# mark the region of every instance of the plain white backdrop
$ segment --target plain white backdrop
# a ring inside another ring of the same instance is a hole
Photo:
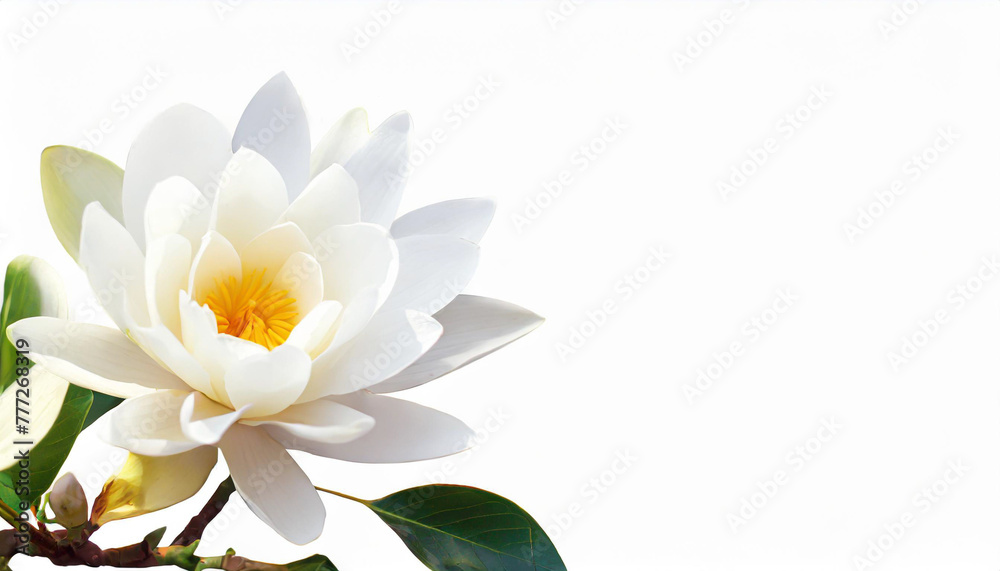
[[[493,195],[500,204],[471,291],[515,302],[548,317],[541,329],[506,349],[405,396],[456,415],[480,431],[481,446],[456,458],[405,465],[366,466],[300,456],[316,484],[369,498],[437,480],[482,487],[514,499],[544,524],[572,570],[624,569],[719,570],[990,570],[1000,564],[1000,219],[1000,75],[1000,6],[995,2],[494,2],[348,3],[235,1],[140,2],[14,1],[0,2],[0,194],[0,262],[24,253],[45,257],[65,275],[78,314],[94,306],[85,281],[48,226],[39,188],[38,154],[53,143],[86,146],[123,165],[132,138],[152,116],[180,101],[201,106],[234,127],[249,97],[273,74],[286,70],[306,103],[315,140],[347,109],[365,105],[374,125],[400,108],[412,112],[421,141],[402,211],[453,197]],[[246,557],[283,562],[322,552],[344,571],[422,569],[391,531],[362,507],[327,496],[328,523],[322,539],[301,548],[285,543],[235,499],[204,540],[200,553],[215,556],[231,546]],[[107,525],[94,540],[107,547],[135,541],[165,521],[172,538],[226,474],[221,462],[202,494],[167,511]],[[85,432],[69,463],[93,496],[124,456]],[[21,560],[17,570],[48,568],[47,561]]]

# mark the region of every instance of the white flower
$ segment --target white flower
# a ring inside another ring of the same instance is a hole
[[[364,110],[353,110],[340,119],[311,152],[309,131],[299,98],[285,75],[280,73],[257,93],[242,116],[233,138],[213,116],[190,105],[175,106],[153,120],[133,142],[124,172],[95,154],[58,146],[43,153],[43,191],[56,235],[77,259],[117,329],[45,317],[22,320],[9,329],[10,338],[28,338],[37,367],[81,386],[127,399],[97,424],[105,440],[139,455],[177,458],[159,465],[174,471],[169,478],[203,481],[214,462],[187,463],[186,455],[204,456],[204,446],[220,447],[240,494],[258,516],[291,542],[306,543],[319,536],[326,512],[312,484],[285,449],[356,462],[405,462],[449,455],[467,448],[471,429],[452,416],[383,394],[418,386],[456,369],[526,334],[542,321],[533,313],[497,300],[460,294],[477,268],[478,242],[493,216],[494,204],[488,199],[451,200],[415,210],[394,221],[406,175],[412,128],[407,113],[395,114],[370,133]]]

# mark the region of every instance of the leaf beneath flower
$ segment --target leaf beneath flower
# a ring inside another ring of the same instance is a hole
[[[534,519],[516,504],[498,495],[476,488],[448,485],[433,485],[404,490],[365,504],[396,532],[413,554],[433,571],[565,571],[565,566],[552,542]]]

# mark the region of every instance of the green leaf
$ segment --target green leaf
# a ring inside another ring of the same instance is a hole
[[[83,423],[83,429],[88,427],[99,418],[125,400],[98,392],[93,392],[93,403]]]
[[[91,391],[70,384],[57,419],[49,431],[31,450],[28,486],[29,494],[19,495],[18,472],[20,468],[16,464],[0,473],[0,499],[9,506],[16,507],[21,500],[33,505],[47,489],[51,486],[77,438],[93,399]]]
[[[4,296],[2,308],[0,312],[0,372],[0,391],[11,385],[16,378],[15,371],[17,367],[17,350],[7,337],[6,332],[8,326],[24,318],[37,316],[66,317],[67,309],[66,297],[63,284],[55,270],[42,260],[28,256],[20,256],[12,261],[7,268],[4,284]]]
[[[337,569],[327,557],[317,554],[305,559],[284,565],[288,571],[337,571]]]
[[[41,260],[22,255],[8,265],[4,283],[4,298],[0,314],[0,330],[3,334],[0,343],[0,385],[5,389],[14,383],[18,366],[18,351],[6,336],[6,327],[20,319],[37,316],[66,317],[67,309],[64,289],[61,281],[53,268]],[[23,500],[33,503],[51,486],[79,433],[93,401],[93,394],[89,390],[69,385],[55,421],[51,427],[31,427],[43,435],[31,450],[28,486],[30,492],[22,496],[16,494],[24,485],[18,484],[20,467],[16,464],[0,473],[0,497],[8,506],[15,507]],[[46,396],[36,391],[31,392],[30,400],[36,408]],[[0,435],[4,438],[10,438],[14,435]]]
[[[476,488],[447,485],[432,485],[404,490],[377,500],[363,502],[393,529],[415,556],[429,568],[436,571],[565,571],[565,566],[552,542],[534,519],[516,504],[498,495]]]
[[[44,202],[51,225],[57,237],[67,251],[74,259],[78,259],[83,210],[88,204],[95,201],[99,202],[109,214],[119,221],[123,221],[122,192],[123,172],[121,168],[101,156],[82,149],[66,146],[54,146],[44,150],[41,157],[41,183]]]

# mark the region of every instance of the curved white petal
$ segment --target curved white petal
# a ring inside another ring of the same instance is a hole
[[[256,236],[271,227],[288,206],[288,198],[281,174],[266,159],[256,152],[244,147],[237,151],[226,168],[231,175],[222,181],[212,209],[210,227],[227,238],[236,250],[240,251]]]
[[[263,281],[272,280],[293,254],[300,253],[313,254],[313,249],[308,238],[294,222],[286,222],[270,228],[257,236],[241,251],[240,255],[244,275],[248,275],[252,272],[263,273]]]
[[[78,258],[83,211],[86,206],[97,200],[118,222],[125,223],[122,208],[122,188],[123,172],[121,168],[101,156],[82,149],[66,146],[53,146],[45,149],[41,156],[41,183],[43,199],[51,225],[57,237],[67,251],[74,259]]]
[[[332,227],[320,234],[312,243],[323,273],[325,298],[346,302],[366,289],[377,288],[379,292],[379,303],[387,297],[397,277],[399,263],[396,245],[384,228],[373,224],[362,223],[352,225]]]
[[[294,199],[304,188],[309,178],[311,144],[307,118],[296,90],[286,74],[282,72],[273,77],[257,92],[244,111],[233,137],[232,150],[236,153],[241,146],[253,149],[274,165],[284,179],[290,199]]]
[[[336,325],[336,330],[330,343],[324,348],[318,356],[314,356],[313,370],[315,376],[317,372],[325,371],[340,357],[342,348],[360,334],[369,323],[374,315],[378,306],[379,299],[378,290],[374,288],[370,288],[361,292],[346,304]],[[301,396],[298,402],[305,402]],[[310,391],[306,390],[304,394],[309,395]]]
[[[343,309],[342,303],[331,300],[327,300],[319,303],[293,328],[285,343],[297,347],[314,359],[324,350],[328,347],[337,331],[335,327]]]
[[[426,352],[438,339],[442,333],[441,325],[428,315],[411,311],[377,315],[358,336],[340,351],[336,357],[328,362],[315,364],[313,378],[299,400],[303,402],[330,395],[346,394],[372,386],[400,372]]]
[[[47,435],[57,420],[66,394],[70,386],[66,380],[39,367],[35,367],[30,372],[30,388],[37,395],[31,400],[30,419],[27,433],[16,437],[18,416],[15,412],[20,405],[17,401],[23,394],[19,395],[18,390],[24,390],[16,383],[11,384],[0,395],[0,410],[6,411],[0,418],[0,434],[9,435],[0,442],[0,470],[5,470],[18,462],[19,449],[24,447],[14,443],[22,439],[38,442]]]
[[[187,350],[178,338],[162,324],[150,327],[141,327],[131,321],[128,326],[128,333],[132,340],[162,367],[175,373],[189,388],[211,394],[212,389],[209,374]],[[186,291],[179,294],[186,296]]]
[[[361,210],[361,219],[388,228],[394,219],[402,197],[403,188],[410,171],[409,162],[412,134],[412,121],[408,113],[400,112],[390,117],[375,129],[366,143],[350,157],[344,165],[345,169],[353,178],[358,185]]]
[[[309,312],[324,299],[324,281],[321,266],[313,256],[303,252],[296,252],[289,257],[285,263],[277,273],[273,281],[272,290],[283,290],[288,292],[288,296],[296,300],[293,306],[300,316]]]
[[[361,391],[356,393],[330,398],[375,419],[375,426],[370,432],[355,440],[341,444],[319,444],[300,439],[287,439],[279,434],[279,441],[287,447],[326,457],[361,463],[397,463],[431,459],[458,453],[471,447],[474,433],[466,424],[451,415],[407,401]]]
[[[399,254],[399,273],[394,287],[380,312],[404,309],[411,309],[430,314],[435,313],[449,304],[467,285],[474,275],[479,260],[479,247],[474,243],[455,237],[440,235],[419,235],[396,240]]]
[[[207,197],[214,197],[216,181],[226,178],[225,169],[232,154],[229,131],[212,115],[191,105],[181,104],[168,109],[153,119],[136,137],[129,152],[123,180],[123,208],[125,225],[140,248],[144,248],[146,239],[144,224],[147,201],[155,186],[171,176],[180,176],[189,180]]]
[[[303,193],[294,200],[281,219],[295,222],[311,240],[331,226],[360,223],[360,205],[357,184],[341,165],[334,164],[317,175],[307,186]]]
[[[180,414],[180,421],[182,432],[191,440],[207,445],[213,445],[219,442],[227,430],[243,416],[245,409],[235,411],[218,403],[199,392],[193,392],[186,398],[181,407]]]
[[[125,331],[126,314],[142,325],[149,325],[149,313],[145,295],[144,270],[144,255],[130,234],[121,224],[108,214],[100,204],[95,202],[86,207],[83,217],[79,261],[86,274],[98,300],[118,326]]]
[[[188,180],[182,177],[174,176],[159,183],[154,187],[147,202],[145,216],[146,245],[165,235],[179,234],[186,238],[193,247],[197,247],[209,226],[212,203]]]
[[[293,441],[299,439],[321,444],[345,443],[357,439],[371,430],[375,424],[374,419],[347,406],[328,400],[319,400],[292,406],[275,415],[241,421],[249,426],[264,426],[269,433],[278,435],[278,441]]]
[[[99,420],[99,435],[109,444],[123,448],[135,453],[150,456],[167,456],[192,450],[201,444],[190,439],[182,432],[180,420],[180,411],[184,401],[191,392],[164,390],[126,400],[113,409]]]
[[[370,137],[367,112],[362,108],[356,108],[349,111],[344,115],[333,125],[316,146],[311,155],[310,172],[311,177],[315,177],[334,164],[344,165],[349,158],[365,144]]]
[[[309,479],[283,446],[279,444],[262,429],[237,424],[227,432],[220,445],[237,490],[250,508],[257,516],[288,541],[301,545],[317,539],[322,531],[326,513],[322,500]]]
[[[114,396],[126,398],[144,395],[159,389],[187,389],[186,384],[173,373],[163,368],[121,332],[112,328],[49,317],[33,317],[16,322],[7,329],[10,339],[25,339],[29,342],[30,357],[38,366],[79,386]]]
[[[269,352],[245,358],[233,364],[226,373],[225,378],[226,390],[235,408],[248,407],[245,413],[246,418],[266,416],[280,412],[295,402],[309,381],[311,366],[311,358],[298,347],[282,344]]]
[[[443,328],[443,335],[428,352],[400,373],[370,388],[374,393],[386,393],[408,389],[425,383],[462,367],[495,351],[534,330],[545,320],[541,317],[518,306],[495,299],[460,294],[454,301],[433,316]]]
[[[391,225],[391,233],[395,239],[417,235],[447,235],[478,243],[486,231],[494,215],[496,207],[495,200],[488,198],[466,198],[440,202],[416,209],[400,217]]]
[[[216,286],[215,280],[226,280],[230,277],[241,279],[242,274],[240,257],[233,245],[222,235],[217,232],[211,231],[205,235],[193,260],[189,278],[188,291],[193,299],[202,300],[210,292],[215,290]]]
[[[178,305],[178,293],[187,287],[192,258],[191,243],[179,234],[169,234],[148,243],[145,264],[145,276],[147,300],[152,325],[163,324],[176,335],[180,336],[180,317]]]

